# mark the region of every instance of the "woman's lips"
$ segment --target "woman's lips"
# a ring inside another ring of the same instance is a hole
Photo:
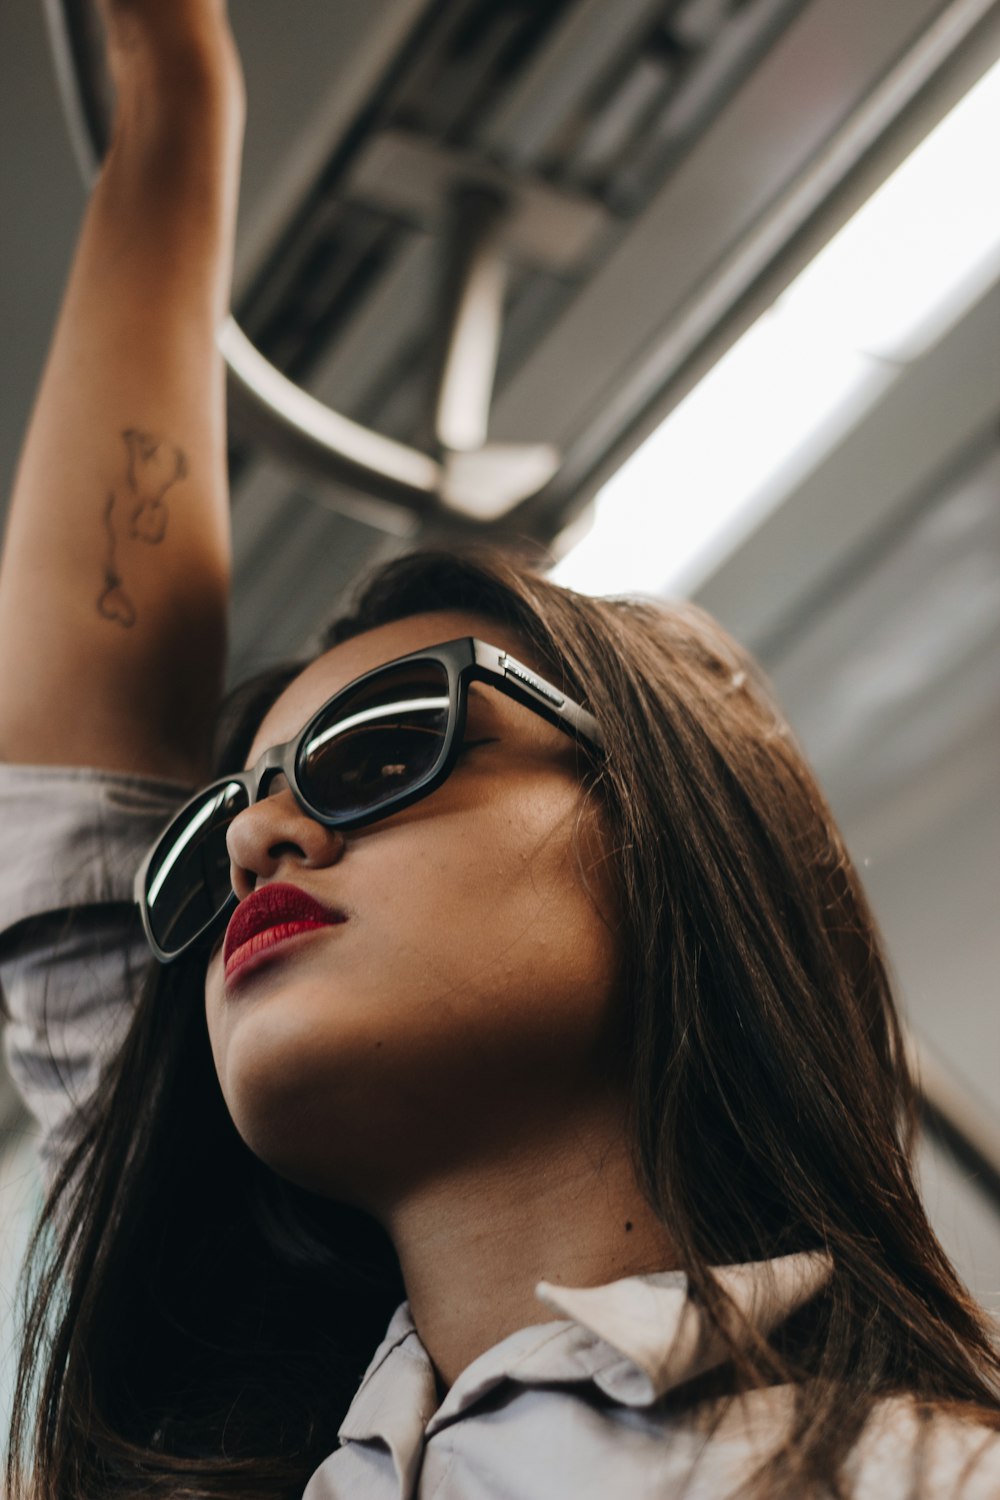
[[[300,888],[290,884],[282,883],[261,887],[239,904],[230,921],[226,934],[224,949],[225,974],[227,981],[240,969],[294,937],[346,921],[344,913],[326,907]]]
[[[300,920],[276,924],[260,931],[236,948],[225,961],[225,976],[227,983],[251,961],[268,954],[279,945],[291,938],[332,925],[332,923]]]

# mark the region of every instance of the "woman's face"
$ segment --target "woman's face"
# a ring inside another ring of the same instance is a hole
[[[240,1134],[256,1154],[294,1182],[374,1210],[422,1182],[473,1161],[483,1167],[549,1131],[556,1121],[591,1110],[612,1092],[609,1064],[619,963],[614,882],[597,804],[582,794],[573,739],[487,684],[472,684],[463,753],[448,780],[428,797],[367,827],[345,833],[324,828],[301,812],[281,777],[269,796],[237,816],[228,834],[235,889],[241,898],[269,883],[291,883],[347,919],[288,939],[226,984],[221,943],[211,956],[206,979],[207,1020],[213,1054],[225,1101]],[[476,614],[427,613],[384,626],[335,647],[304,669],[267,714],[250,749],[248,765],[272,744],[290,740],[324,700],[369,669],[420,648],[470,634],[525,657],[513,633]]]

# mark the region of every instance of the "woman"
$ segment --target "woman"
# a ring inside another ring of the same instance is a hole
[[[105,0],[118,109],[114,146],[92,199],[16,482],[0,589],[0,739],[11,841],[1,953],[11,1067],[41,1121],[49,1194],[39,1230],[7,1481],[17,1496],[520,1497],[799,1495],[978,1497],[1000,1494],[1000,1364],[990,1333],[928,1228],[910,1172],[911,1093],[889,986],[865,897],[822,798],[752,662],[698,609],[574,596],[507,553],[415,554],[378,571],[315,660],[261,678],[232,703],[213,776],[211,742],[222,667],[228,552],[222,376],[211,335],[227,304],[242,108],[239,68],[220,3]],[[138,971],[148,942],[158,961],[143,986]]]

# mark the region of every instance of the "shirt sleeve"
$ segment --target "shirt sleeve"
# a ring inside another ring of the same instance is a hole
[[[132,896],[133,877],[147,848],[193,789],[180,783],[90,769],[0,765],[0,822],[5,834],[6,858],[0,862],[0,1010],[4,1018],[3,1052],[11,1081],[40,1126],[39,1150],[44,1178],[50,1180],[71,1138],[75,1115],[94,1089],[103,1063],[123,1037],[136,996],[152,962]]]

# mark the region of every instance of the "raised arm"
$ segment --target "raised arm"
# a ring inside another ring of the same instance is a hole
[[[243,121],[243,79],[221,0],[102,0],[118,100],[112,146],[87,208],[52,343],[16,474],[0,573],[0,760],[93,766],[194,780],[204,775],[224,664],[230,550],[223,366],[214,335],[228,308]]]

